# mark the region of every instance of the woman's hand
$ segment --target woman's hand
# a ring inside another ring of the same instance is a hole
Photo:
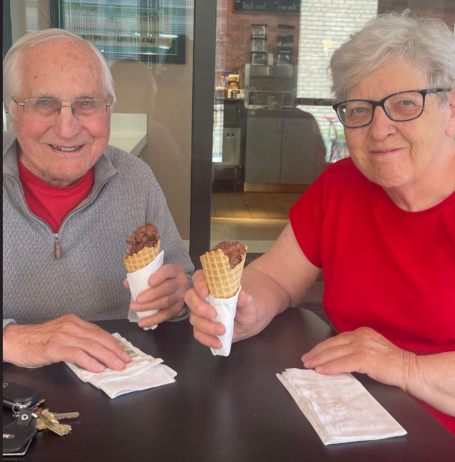
[[[342,333],[319,344],[301,357],[305,367],[314,369],[319,373],[329,375],[344,372],[355,372],[364,373],[376,380],[386,384],[398,386],[406,391],[409,373],[416,360],[416,355],[397,347],[383,336],[370,328],[363,327],[351,332]]]
[[[191,310],[190,321],[194,328],[194,337],[201,343],[206,346],[216,349],[221,347],[221,341],[216,337],[224,334],[225,328],[223,324],[213,321],[216,316],[216,309],[204,301],[209,293],[205,280],[203,270],[198,270],[193,277],[194,289],[188,290],[185,296],[185,301]],[[251,333],[257,321],[257,311],[252,302],[252,298],[245,291],[241,290],[238,300],[236,314],[234,324],[234,330],[233,341],[240,340],[249,337],[255,333]]]

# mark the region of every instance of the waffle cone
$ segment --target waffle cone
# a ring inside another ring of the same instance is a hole
[[[143,268],[153,261],[157,257],[160,252],[160,238],[157,243],[154,247],[145,247],[136,254],[129,256],[125,253],[124,260],[124,264],[128,273],[131,273],[139,270]]]
[[[216,298],[226,299],[235,295],[239,288],[244,266],[246,254],[242,256],[242,261],[232,269],[230,268],[229,259],[220,248],[215,251],[207,252],[200,257],[206,281],[211,295]]]

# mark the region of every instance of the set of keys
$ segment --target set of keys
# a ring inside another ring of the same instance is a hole
[[[60,423],[61,420],[79,417],[79,412],[59,413],[55,413],[46,408],[40,406],[46,401],[40,397],[40,392],[35,389],[11,382],[3,382],[3,402],[4,406],[11,408],[13,413],[13,422],[3,428],[3,456],[20,456],[25,455],[31,442],[38,431],[48,429],[60,436],[66,436],[72,429],[70,425]]]
[[[69,433],[73,428],[69,425],[65,424],[61,424],[59,421],[63,419],[70,419],[79,417],[79,412],[58,413],[54,413],[49,411],[49,409],[36,408],[37,419],[36,423],[36,427],[38,431],[48,429],[60,436],[64,436]],[[39,406],[45,401],[44,399],[39,402]]]

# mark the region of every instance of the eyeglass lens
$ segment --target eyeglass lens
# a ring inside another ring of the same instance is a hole
[[[69,107],[76,116],[88,117],[97,115],[101,115],[105,112],[106,104],[103,100],[81,100],[71,101],[71,104],[66,105],[62,105],[59,100],[47,99],[29,100],[24,101],[24,109],[26,112],[33,113],[43,116],[49,116],[57,113],[60,114],[62,108]]]
[[[384,102],[384,106],[387,114],[393,121],[407,121],[419,117],[423,110],[424,102],[424,98],[422,94],[418,92],[413,91],[390,96]],[[356,101],[354,100],[341,104],[338,108],[338,114],[345,125],[349,127],[358,127],[369,124],[372,121],[374,112],[372,104],[367,101],[360,100]]]

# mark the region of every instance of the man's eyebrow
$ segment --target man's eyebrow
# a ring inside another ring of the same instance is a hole
[[[36,96],[32,98],[28,98],[31,99],[59,99],[54,96],[49,94],[41,94],[43,95]]]
[[[46,94],[41,94],[43,95],[35,96],[32,98],[27,98],[30,99],[53,99],[61,101],[65,101],[65,99],[61,99],[55,96],[56,95]],[[96,99],[103,99],[96,95],[91,95],[83,94],[85,95],[80,95],[74,98],[74,100]]]
[[[80,95],[75,98],[76,100],[89,99],[103,99],[98,96],[99,95],[95,95],[91,94],[93,95]]]

